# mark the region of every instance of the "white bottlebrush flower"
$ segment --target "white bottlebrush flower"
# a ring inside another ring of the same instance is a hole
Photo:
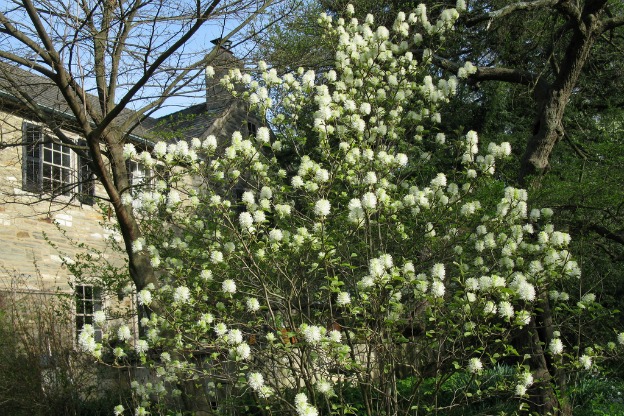
[[[300,393],[295,396],[295,405],[298,416],[318,416],[318,410],[313,406],[308,403],[308,399],[305,393]]]
[[[435,297],[440,298],[438,297],[443,297],[445,292],[445,287],[443,282],[439,280],[434,280],[431,285],[431,294]]]
[[[175,289],[173,297],[175,303],[185,303],[189,302],[190,298],[190,291],[188,287],[182,286],[180,286]]]
[[[146,340],[138,340],[135,346],[135,349],[137,353],[146,353],[149,348],[148,344]]]
[[[203,313],[199,320],[199,324],[204,325],[208,325],[212,324],[213,321],[214,323],[214,317],[212,314],[208,313]]]
[[[499,315],[503,318],[508,319],[512,318],[514,315],[514,309],[510,302],[506,301],[503,301],[499,303],[498,307],[498,311]]]
[[[479,358],[474,357],[469,360],[467,367],[468,371],[472,373],[476,373],[480,372],[483,368],[483,364]]]
[[[593,293],[587,293],[583,295],[581,299],[581,302],[587,303],[591,303],[595,302],[596,298],[596,295]]]
[[[524,310],[520,310],[516,315],[516,320],[517,324],[521,326],[525,326],[529,324],[531,320],[531,315],[528,311]]]
[[[236,347],[236,353],[238,358],[242,360],[246,360],[250,358],[251,354],[251,350],[250,346],[246,343],[242,343]]]
[[[325,216],[329,215],[331,208],[331,204],[329,203],[331,202],[326,199],[319,199],[315,204],[314,211],[317,216],[325,217]]]
[[[551,342],[549,346],[549,350],[551,354],[556,355],[558,355],[562,353],[564,348],[563,344],[560,338],[554,338]]]
[[[344,306],[351,303],[351,297],[349,293],[347,292],[339,292],[337,296],[337,304],[340,306]]]
[[[264,143],[269,143],[270,139],[270,132],[268,128],[266,127],[259,127],[257,131],[256,138],[259,142]]]
[[[214,330],[216,334],[218,337],[222,337],[226,335],[228,331],[227,326],[226,324],[221,322],[215,325]]]
[[[315,180],[318,182],[323,183],[328,181],[329,179],[329,172],[325,169],[318,169],[315,175]]]
[[[237,289],[236,284],[232,279],[227,279],[222,282],[222,290],[223,292],[228,294],[232,294],[236,293]]]
[[[299,188],[303,186],[304,185],[304,181],[303,180],[300,176],[296,175],[298,176],[293,176],[291,180],[291,183],[294,188]]]
[[[333,392],[333,388],[332,383],[326,380],[322,379],[320,380],[319,380],[315,383],[315,387],[318,392],[324,395],[330,396]]]
[[[203,280],[207,281],[211,281],[213,279],[213,275],[211,270],[202,270],[200,274],[200,276]]]
[[[174,190],[170,190],[167,196],[167,207],[170,208],[174,208],[181,202],[181,198],[180,194],[176,191]]]
[[[138,238],[138,239],[132,242],[132,252],[134,253],[138,253],[142,251],[144,247],[144,242],[143,238]]]
[[[215,136],[213,135],[209,135],[202,143],[202,148],[203,148],[209,152],[213,152],[217,147],[217,140]]]
[[[519,297],[524,300],[529,302],[535,300],[536,292],[534,286],[526,281],[522,281],[517,285],[516,289]]]
[[[361,207],[367,210],[372,210],[376,208],[377,204],[377,198],[375,194],[371,192],[367,192],[362,196],[361,203]]]
[[[219,251],[216,250],[211,252],[210,257],[212,263],[217,264],[223,262],[223,253]]]
[[[100,310],[95,312],[94,313],[93,318],[93,322],[99,327],[103,327],[106,322],[106,316],[105,312]]]
[[[477,279],[471,277],[465,280],[465,289],[469,291],[477,291],[479,288],[479,283]]]
[[[80,333],[78,338],[78,342],[83,350],[91,353],[95,351],[96,345],[94,338],[95,330],[91,324],[85,324],[82,329]]]
[[[125,409],[122,404],[115,406],[114,410],[113,411],[114,416],[120,416],[124,414]]]
[[[523,396],[526,394],[527,388],[526,386],[522,384],[517,384],[515,390],[515,394],[518,396]]]
[[[274,242],[278,242],[282,240],[283,238],[283,232],[279,229],[272,229],[269,233],[269,241]]]
[[[370,171],[368,172],[367,172],[364,178],[364,183],[369,185],[373,185],[377,183],[378,180],[375,172]]]
[[[260,192],[260,198],[265,200],[269,200],[273,198],[273,193],[272,189],[268,186],[263,186]]]
[[[242,196],[242,202],[247,205],[254,205],[255,203],[255,197],[252,191],[245,191]]]
[[[395,157],[395,161],[398,165],[402,167],[406,166],[408,162],[408,156],[402,153],[398,153]]]
[[[227,340],[228,343],[232,345],[237,345],[242,343],[243,341],[243,336],[242,332],[238,329],[230,329],[228,333]]]
[[[315,344],[319,342],[322,338],[322,331],[320,327],[312,325],[303,325],[302,330],[305,340],[311,344]]]
[[[123,147],[123,157],[126,159],[131,159],[137,156],[137,152],[135,147],[134,144],[129,143],[125,143]]]
[[[152,292],[146,289],[142,289],[137,295],[138,300],[141,305],[149,306],[150,303],[152,303]]]
[[[167,151],[167,143],[162,141],[157,143],[156,144],[153,149],[154,155],[159,158],[160,158],[164,157]]]
[[[432,277],[440,280],[444,280],[445,276],[445,268],[444,264],[438,263],[432,267]]]
[[[497,310],[497,308],[494,302],[488,300],[484,306],[484,314],[487,315],[491,315],[496,314]]]
[[[257,372],[253,372],[248,375],[248,384],[252,390],[256,391],[256,392],[260,390],[264,385],[264,378],[261,373]]]
[[[254,222],[259,223],[261,223],[265,221],[266,219],[266,214],[261,210],[255,210],[253,214],[253,218]]]
[[[431,180],[431,186],[434,188],[439,188],[446,187],[447,183],[447,179],[445,174],[443,173],[438,173],[436,177],[435,178]]]
[[[257,298],[248,298],[246,301],[246,306],[248,311],[251,312],[255,312],[259,310],[260,308],[260,304]]]
[[[291,206],[286,204],[279,204],[275,205],[275,210],[278,215],[278,216],[282,218],[290,215],[291,213]]]
[[[617,335],[617,340],[620,345],[624,345],[624,332],[622,332]]]
[[[520,384],[524,385],[526,387],[532,386],[534,382],[534,378],[533,376],[529,371],[525,372],[520,376]]]
[[[331,340],[333,342],[340,343],[342,340],[342,336],[341,332],[335,329],[332,329],[327,335],[330,341]]]
[[[579,357],[579,363],[583,368],[587,370],[591,369],[592,365],[592,359],[590,356],[586,355],[583,355]]]
[[[239,216],[239,222],[242,229],[246,230],[253,226],[254,219],[252,215],[248,212],[242,212]]]
[[[118,328],[117,335],[120,340],[125,341],[132,339],[132,334],[130,329],[127,325],[123,325]]]

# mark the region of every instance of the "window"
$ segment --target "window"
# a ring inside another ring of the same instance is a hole
[[[145,186],[151,186],[153,181],[152,174],[151,170],[141,163],[136,161],[128,160],[126,163],[126,167],[127,167],[130,185],[133,189],[134,188]]]
[[[255,123],[251,122],[247,122],[247,131],[249,136],[255,136],[257,133],[257,126]]]
[[[97,342],[100,342],[102,338],[102,330],[94,324],[94,316],[95,312],[102,310],[102,301],[100,288],[90,285],[77,285],[75,289],[76,315],[75,313],[76,331],[78,335],[86,324],[94,325],[95,335],[94,337]]]
[[[25,123],[23,131],[24,135],[24,151],[23,188],[28,191],[40,193],[50,193],[55,196],[76,194],[82,203],[93,204],[94,188],[94,177],[87,160],[81,158],[67,146],[53,141],[51,135],[47,134],[41,126]]]

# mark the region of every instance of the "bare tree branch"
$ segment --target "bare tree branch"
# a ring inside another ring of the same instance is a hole
[[[492,20],[501,18],[518,11],[528,11],[543,8],[553,7],[554,6],[561,2],[561,0],[534,0],[536,1],[521,2],[517,2],[496,10],[471,18],[466,21],[466,26],[471,27],[476,25],[485,21],[491,22]]]

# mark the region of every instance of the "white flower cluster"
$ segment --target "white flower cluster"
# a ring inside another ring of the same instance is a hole
[[[393,260],[391,255],[387,254],[384,254],[377,258],[374,258],[369,261],[369,274],[361,279],[358,284],[364,291],[372,287],[376,284],[382,284],[388,281],[390,278],[393,267]]]
[[[274,393],[273,389],[265,384],[265,380],[261,373],[257,372],[252,372],[247,375],[248,383],[249,387],[254,391],[262,398],[267,398],[273,395]]]
[[[295,398],[295,406],[298,416],[318,416],[318,410],[313,406],[309,404],[307,396],[303,393],[298,393]]]
[[[525,372],[520,375],[518,384],[516,386],[515,393],[519,396],[523,396],[526,394],[527,388],[534,384],[534,378],[532,374],[529,372]]]
[[[483,365],[480,359],[475,357],[469,359],[467,366],[468,371],[472,373],[478,373],[483,369]]]
[[[85,324],[79,334],[78,339],[78,344],[82,350],[91,354],[96,358],[100,358],[102,353],[102,344],[95,342],[95,328],[89,324]]]

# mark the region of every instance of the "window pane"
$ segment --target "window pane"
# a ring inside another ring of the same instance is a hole
[[[95,176],[92,171],[87,159],[80,157],[78,159],[78,170],[77,174],[78,186],[78,198],[80,202],[84,204],[93,205],[95,192]],[[84,147],[87,142],[82,141],[78,143]]]
[[[54,151],[52,156],[52,163],[54,163],[56,165],[62,165],[61,154],[60,152],[56,151]]]
[[[81,315],[85,313],[85,309],[84,302],[80,299],[79,298],[76,302],[76,310],[77,314],[81,314]]]
[[[52,151],[50,148],[44,147],[44,159],[43,159],[45,163],[52,163]]]

